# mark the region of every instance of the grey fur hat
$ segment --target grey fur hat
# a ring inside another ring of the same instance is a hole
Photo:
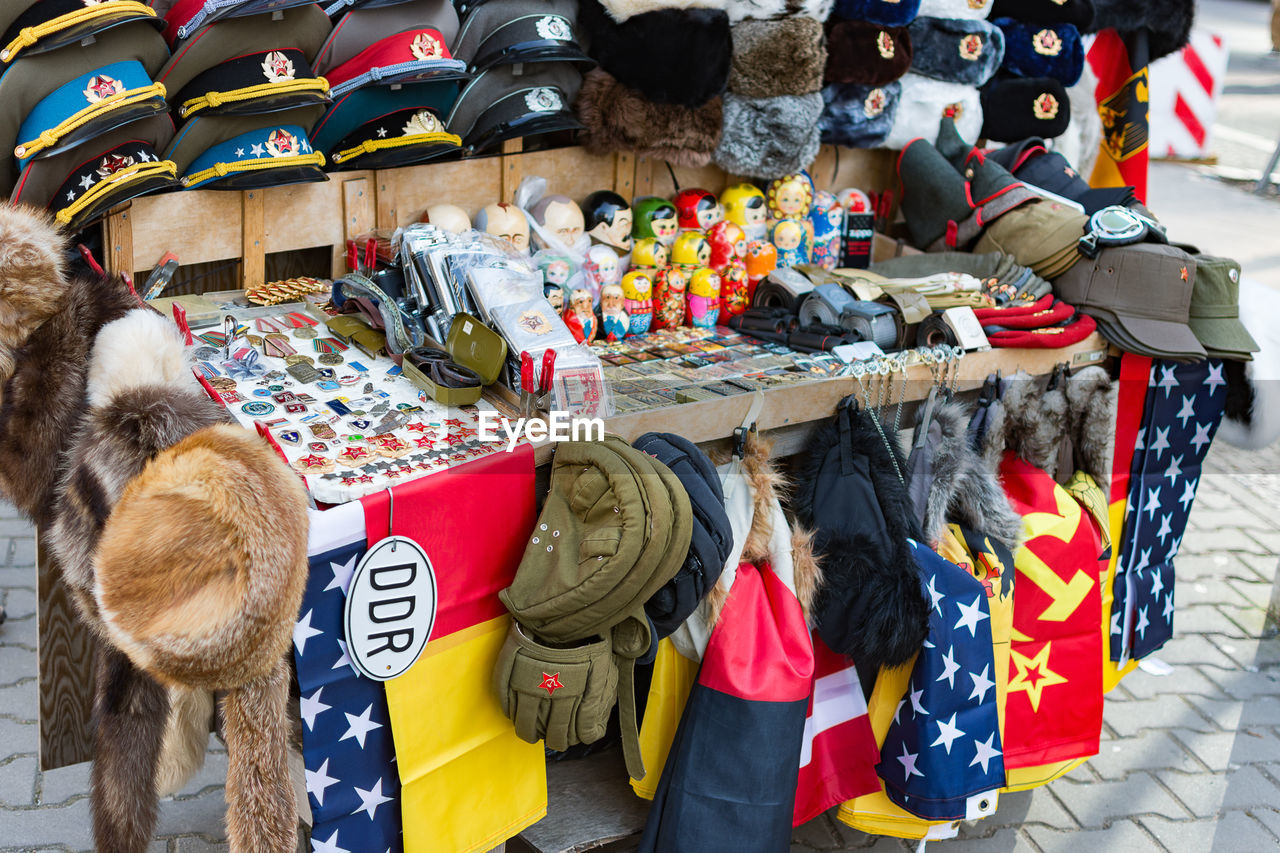
[[[713,157],[716,164],[732,174],[770,179],[807,169],[817,155],[820,147],[818,122],[823,109],[823,96],[817,92],[805,95],[754,99],[740,97],[730,93],[724,97],[724,128],[722,137]]]
[[[948,82],[979,86],[986,82],[1000,67],[1005,51],[1005,39],[1002,29],[981,19],[948,19],[920,16],[908,27],[914,52],[911,69],[914,73]]]
[[[824,109],[819,124],[821,139],[824,143],[856,148],[874,148],[883,145],[892,128],[901,90],[900,82],[895,81],[879,87],[856,84],[832,84],[823,88]]]

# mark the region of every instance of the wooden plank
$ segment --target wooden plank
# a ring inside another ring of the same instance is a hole
[[[613,190],[625,199],[632,199],[635,193],[636,165],[634,155],[628,152],[618,152],[614,154],[615,162]]]
[[[617,164],[613,155],[593,155],[580,148],[568,148],[526,153],[519,156],[523,175],[544,177],[547,181],[547,192],[564,195],[580,203],[593,191],[614,187],[616,180]]]
[[[341,180],[342,198],[342,206],[343,240],[332,247],[331,260],[331,275],[335,278],[346,273],[345,245],[347,240],[353,240],[362,234],[372,231],[375,226],[376,217],[374,192],[375,178],[370,175]]]
[[[265,216],[264,189],[243,191],[242,196],[242,211],[241,286],[247,288],[265,284],[265,245],[264,222]]]
[[[638,157],[635,160],[635,181],[633,198],[652,194],[653,174],[654,161],[648,158]]]
[[[380,229],[392,230],[399,225],[397,204],[398,198],[396,182],[390,179],[388,171],[376,171],[374,175],[376,206],[376,227]]]
[[[439,203],[450,203],[460,206],[473,218],[484,206],[501,200],[503,162],[501,156],[470,158],[457,161],[381,171],[377,173],[380,191],[383,185],[394,185],[393,204],[391,208],[396,226],[406,225],[419,220],[422,213],[428,206]]]
[[[108,216],[103,225],[103,238],[104,242],[106,271],[113,274],[126,273],[131,275],[135,272],[132,221],[130,216],[131,206],[124,206]]]
[[[809,171],[817,188],[835,191],[850,187],[860,188],[868,192],[879,192],[897,187],[896,160],[898,152],[889,150],[872,150],[841,148],[824,144]]]
[[[92,759],[92,733],[90,723],[93,696],[95,643],[91,634],[80,620],[63,581],[59,567],[45,548],[38,546],[42,535],[37,532],[38,645],[40,767],[44,771]]]
[[[239,193],[202,190],[196,190],[143,197],[134,201],[129,212],[132,219],[135,269],[151,269],[167,251],[175,253],[184,265],[242,257],[242,201]]]
[[[340,178],[318,183],[299,184],[263,189],[265,210],[263,236],[265,251],[271,253],[325,246],[341,245],[344,241],[345,233],[343,218],[343,186],[347,180],[372,177],[372,171],[343,173]]]
[[[502,184],[500,200],[506,203],[513,203],[520,183],[523,178],[523,160],[519,155],[523,148],[523,138],[504,140],[502,151]]]
[[[548,816],[524,831],[507,846],[514,851],[519,843],[535,853],[576,853],[600,848],[623,839],[634,838],[642,831],[649,809],[649,803],[635,795],[630,787],[620,749],[609,749],[579,760],[547,762]]]

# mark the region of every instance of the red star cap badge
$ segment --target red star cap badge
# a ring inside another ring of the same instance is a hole
[[[539,687],[547,690],[549,696],[552,696],[556,690],[564,686],[560,680],[560,673],[548,674],[544,672],[542,681]]]
[[[1180,270],[1180,277],[1183,282],[1188,281],[1188,268],[1184,265]]]

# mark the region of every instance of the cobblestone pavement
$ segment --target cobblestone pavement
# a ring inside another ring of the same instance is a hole
[[[1212,448],[1177,567],[1179,583],[1175,638],[1157,656],[1174,668],[1166,677],[1135,671],[1107,698],[1101,754],[1070,775],[1036,791],[1002,797],[997,815],[963,829],[960,839],[930,844],[947,853],[1029,851],[1260,851],[1280,848],[1280,642],[1265,623],[1280,551],[1280,447],[1252,453],[1220,444]],[[0,852],[88,850],[92,845],[88,806],[88,764],[41,773],[37,768],[34,542],[30,527],[6,508],[0,516],[0,599],[10,618],[0,629]],[[213,739],[207,766],[181,794],[163,803],[154,853],[195,853],[225,849],[223,828],[225,756]],[[794,851],[911,850],[906,842],[856,833],[826,815],[797,829]]]

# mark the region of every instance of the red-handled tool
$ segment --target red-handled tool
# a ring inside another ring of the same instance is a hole
[[[534,368],[532,356],[525,350],[521,355],[521,391],[520,416],[526,419],[530,418],[534,413],[536,402]]]
[[[553,385],[556,359],[556,352],[552,347],[544,352],[541,364],[541,370],[538,381],[538,391],[536,403],[536,408],[540,411],[549,411],[551,402],[551,393]]]

